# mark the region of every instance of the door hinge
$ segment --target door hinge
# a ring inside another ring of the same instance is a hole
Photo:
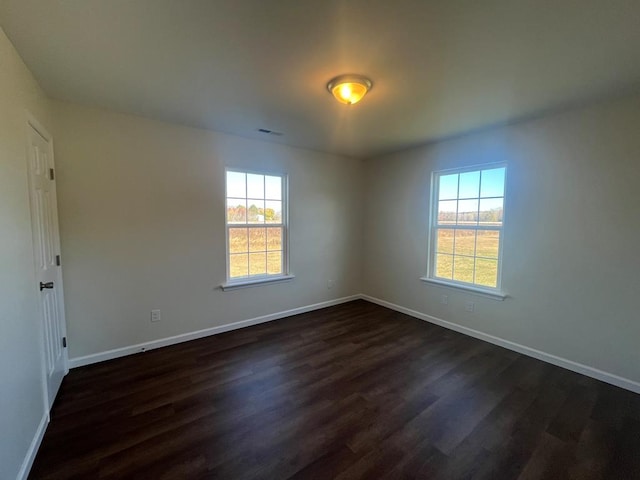
[[[53,168],[50,168],[49,171],[50,180],[54,180],[55,179],[55,175],[54,170]]]
[[[61,264],[61,259],[60,255],[56,255],[56,266],[60,266]]]
[[[66,337],[63,337],[62,342],[63,348],[66,348],[67,346],[67,341]]]

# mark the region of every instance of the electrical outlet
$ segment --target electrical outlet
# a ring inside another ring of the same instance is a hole
[[[158,309],[151,311],[151,322],[159,322],[161,319],[161,311]]]
[[[332,289],[335,283],[334,284],[334,280],[330,279],[327,282],[327,289]]]
[[[440,298],[440,303],[444,305],[447,305],[448,303],[448,295],[443,294]]]
[[[474,303],[472,302],[465,302],[465,310],[468,312],[474,312]]]

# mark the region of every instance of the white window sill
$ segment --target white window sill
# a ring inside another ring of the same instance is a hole
[[[502,301],[509,296],[501,291],[493,290],[489,290],[469,285],[456,284],[428,277],[421,277],[420,280],[424,282],[433,284],[444,287],[450,288],[456,290],[461,290],[473,294],[501,301]]]
[[[227,291],[232,290],[243,288],[253,287],[266,284],[284,282],[292,280],[296,276],[292,275],[282,275],[278,276],[268,277],[263,277],[250,279],[246,279],[235,281],[223,283],[220,287],[223,291]]]

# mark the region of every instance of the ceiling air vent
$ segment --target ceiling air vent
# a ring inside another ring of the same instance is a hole
[[[260,127],[257,131],[261,133],[267,134],[270,135],[281,136],[284,134],[281,132],[279,132],[267,129],[261,128]]]

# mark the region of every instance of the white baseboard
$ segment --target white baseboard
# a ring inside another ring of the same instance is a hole
[[[351,295],[353,296],[344,297],[262,316],[214,327],[169,337],[110,350],[98,353],[69,359],[69,368],[75,368],[125,356],[180,343],[234,330],[283,318],[360,299],[362,295]]]
[[[361,293],[360,298],[379,305],[440,326],[505,348],[549,363],[637,393],[640,393],[640,383],[587,365],[582,364],[520,344],[491,335],[407,308]]]
[[[275,313],[232,323],[133,345],[85,356],[72,358],[68,361],[70,368],[74,368],[167,346],[271,321],[359,299],[365,300],[443,327],[508,349],[567,369],[640,394],[640,383],[593,367],[576,362],[470,328],[429,315],[364,294],[357,294]]]
[[[47,427],[49,419],[47,412],[45,412],[38,426],[33,439],[26,454],[21,467],[17,476],[17,480],[26,480],[29,474]]]

